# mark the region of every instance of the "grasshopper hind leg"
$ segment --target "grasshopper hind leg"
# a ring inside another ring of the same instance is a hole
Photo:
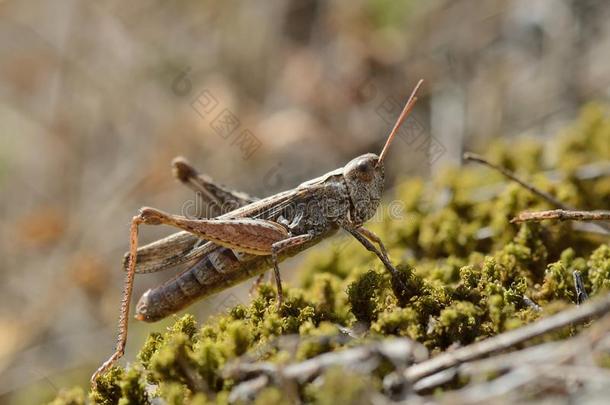
[[[232,190],[214,181],[209,177],[200,173],[183,157],[178,156],[172,161],[173,173],[174,177],[183,184],[195,192],[199,203],[196,205],[202,213],[196,213],[202,218],[212,218],[226,213],[234,209],[250,204],[258,199],[243,192]]]
[[[91,384],[96,385],[98,377],[110,369],[114,363],[124,355],[127,338],[128,328],[128,318],[135,274],[136,272],[136,265],[138,242],[139,225],[145,222],[141,214],[132,218],[130,229],[130,242],[129,259],[127,267],[127,271],[125,277],[118,328],[119,332],[116,349],[109,359],[98,368],[91,378]]]

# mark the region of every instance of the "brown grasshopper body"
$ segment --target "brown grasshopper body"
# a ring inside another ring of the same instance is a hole
[[[337,231],[340,227],[341,219],[347,217],[349,211],[347,186],[339,171],[334,171],[318,179],[307,182],[294,189],[254,202],[215,218],[218,224],[225,226],[224,220],[234,221],[240,218],[253,219],[261,219],[285,224],[291,235],[311,235],[311,239],[303,243],[287,248],[278,255],[278,262],[300,252],[326,238]],[[176,312],[197,300],[211,295],[264,272],[272,266],[271,256],[245,252],[239,248],[225,247],[217,243],[207,241],[203,246],[197,256],[203,256],[196,264],[157,288],[147,291],[142,297],[136,307],[136,316],[139,320],[154,322]],[[149,209],[144,208],[142,213],[146,216]]]
[[[130,250],[124,262],[127,271],[119,324],[119,337],[115,353],[93,375],[92,382],[123,355],[126,343],[129,307],[135,273],[144,273],[179,267],[185,269],[166,283],[145,293],[137,304],[136,319],[154,322],[180,310],[197,300],[220,291],[273,268],[278,294],[278,305],[282,304],[282,288],[278,264],[283,260],[304,250],[342,229],[347,231],[369,250],[376,254],[398,283],[397,271],[391,263],[380,239],[362,226],[376,211],[380,202],[384,185],[384,172],[383,159],[393,138],[417,100],[415,95],[422,81],[419,81],[389,136],[380,156],[370,153],[359,156],[343,167],[304,183],[293,189],[257,201],[244,194],[229,191],[198,174],[183,159],[174,162],[177,177],[200,193],[207,200],[217,203],[219,215],[209,219],[191,219],[181,216],[168,214],[153,208],[144,208],[132,219]],[[155,225],[162,224],[173,226],[183,231],[138,249],[138,229],[141,224]],[[226,209],[227,203],[239,208]]]

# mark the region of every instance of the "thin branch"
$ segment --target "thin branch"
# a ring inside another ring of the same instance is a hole
[[[245,362],[231,362],[223,368],[223,376],[238,382],[230,394],[230,398],[243,401],[255,396],[257,392],[269,384],[294,382],[301,384],[311,381],[329,368],[335,366],[341,366],[347,369],[367,374],[376,368],[384,359],[389,361],[397,367],[401,368],[413,363],[427,358],[427,350],[420,344],[405,338],[394,338],[362,345],[338,351],[324,353],[304,361],[281,366],[268,362],[249,363]]]
[[[610,221],[610,211],[580,211],[574,210],[556,209],[558,210],[537,211],[533,212],[531,211],[521,212],[510,221],[513,223],[518,223],[528,221],[559,220],[562,221],[568,220],[587,221]]]
[[[405,377],[410,381],[415,382],[422,378],[459,365],[463,363],[484,357],[493,353],[508,349],[536,337],[568,326],[581,324],[593,318],[601,317],[610,311],[610,295],[606,295],[604,298],[588,302],[581,306],[572,308],[518,329],[512,330],[490,338],[450,352],[445,352],[431,359],[409,367],[405,372]]]
[[[499,376],[509,374],[517,375],[522,371],[538,367],[549,369],[570,365],[571,368],[578,367],[583,370],[597,371],[596,364],[591,362],[593,358],[599,358],[598,354],[608,351],[603,342],[608,340],[610,328],[610,315],[606,315],[590,328],[567,340],[553,341],[521,349],[516,351],[500,353],[481,359],[475,359],[422,378],[413,384],[413,390],[417,393],[429,392],[433,389],[457,378],[468,378],[474,385],[470,384],[462,389],[448,394],[448,398],[454,399],[459,403],[468,403],[473,401],[462,401],[464,393],[479,389],[488,389],[489,375],[495,375]],[[533,377],[532,382],[544,373],[538,370]],[[477,385],[476,381],[483,382]],[[580,380],[577,375],[575,380]]]
[[[481,156],[476,154],[467,152],[463,156],[464,160],[480,163],[499,172],[509,179],[517,183],[534,194],[549,202],[555,207],[567,210],[572,209],[560,201],[550,194],[541,190],[519,178],[512,172],[505,168],[492,163]]]
[[[549,193],[545,192],[538,188],[517,177],[513,172],[505,168],[490,162],[483,157],[477,154],[466,152],[463,156],[464,160],[470,161],[482,164],[492,169],[497,171],[509,179],[517,183],[534,194],[547,201],[560,210],[569,211],[575,211],[575,208],[563,203]],[[610,224],[600,224],[594,225],[601,230],[607,235],[610,230]],[[514,219],[510,222],[520,222],[522,221]],[[523,213],[515,218],[518,218],[527,213]]]

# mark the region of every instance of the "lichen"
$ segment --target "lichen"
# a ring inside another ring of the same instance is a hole
[[[354,241],[336,236],[332,244],[307,254],[296,287],[285,285],[283,304],[278,308],[273,284],[261,284],[248,305],[241,304],[199,326],[191,314],[178,319],[166,332],[150,334],[135,361],[126,368],[115,367],[98,381],[98,387],[88,394],[92,402],[102,404],[153,402],[156,396],[171,404],[192,403],[226,403],[234,382],[222,373],[223,366],[239,357],[282,363],[302,360],[351,345],[392,335],[409,337],[425,345],[433,355],[453,347],[465,345],[524,325],[576,304],[573,275],[578,270],[590,298],[610,289],[610,248],[607,237],[572,230],[570,223],[512,224],[509,219],[520,211],[554,208],[517,184],[508,184],[497,174],[479,165],[447,169],[429,183],[417,178],[401,181],[391,197],[402,202],[403,211],[367,225],[382,237],[399,272],[400,284],[391,278],[377,258]],[[575,174],[580,165],[610,160],[610,122],[601,106],[591,105],[584,108],[580,119],[559,138],[555,154],[547,156],[549,150],[537,140],[500,141],[488,148],[488,158],[530,179],[534,184],[568,204],[585,209],[602,209],[610,206],[610,179],[601,177],[581,181]],[[299,388],[289,384],[272,386],[261,391],[255,403],[285,404],[295,395],[317,404],[368,403],[372,389],[379,389],[383,372],[361,375],[331,368],[322,377]],[[80,404],[85,400],[79,391],[62,392],[52,404]],[[298,343],[290,349],[277,343],[280,336],[299,335]],[[576,332],[572,327],[539,339],[560,339]],[[550,180],[543,172],[556,169],[561,180]],[[346,330],[358,331],[348,340],[339,339]],[[554,166],[544,166],[541,162],[552,162]],[[599,359],[599,363],[608,364],[608,359]]]

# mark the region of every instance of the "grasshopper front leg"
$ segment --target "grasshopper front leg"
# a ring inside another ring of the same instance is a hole
[[[290,248],[295,247],[302,244],[307,242],[313,239],[313,234],[305,234],[288,238],[277,242],[272,245],[272,258],[274,269],[274,273],[277,289],[278,300],[277,302],[278,310],[281,306],[283,301],[283,293],[281,279],[279,270],[278,259],[278,255],[283,251]]]
[[[373,232],[363,227],[357,228],[358,233],[359,232],[371,241],[372,241],[378,244],[380,248],[381,252],[388,260],[389,262],[389,256],[388,258],[387,250],[384,245],[381,239]]]
[[[303,234],[303,237],[299,236],[292,241],[286,240],[278,242],[275,248],[275,255],[272,251],[272,256],[274,264],[274,277],[276,281],[278,294],[278,309],[281,305],[283,297],[279,269],[277,263],[277,256],[282,251],[291,247],[297,246],[310,240],[313,239],[313,235],[308,236]],[[300,211],[294,218],[292,222],[288,222],[283,216],[278,217],[278,222],[286,226],[291,231],[297,227],[304,215],[304,211]],[[249,291],[251,295],[258,287],[261,283],[266,273],[261,273],[256,279]]]
[[[377,255],[391,275],[393,280],[404,290],[404,286],[399,276],[399,272],[392,264],[387,255],[387,251],[380,238],[376,234],[371,231],[361,227],[355,229],[347,227],[343,227],[367,249]],[[377,249],[371,242],[371,240],[379,245],[381,249]]]

